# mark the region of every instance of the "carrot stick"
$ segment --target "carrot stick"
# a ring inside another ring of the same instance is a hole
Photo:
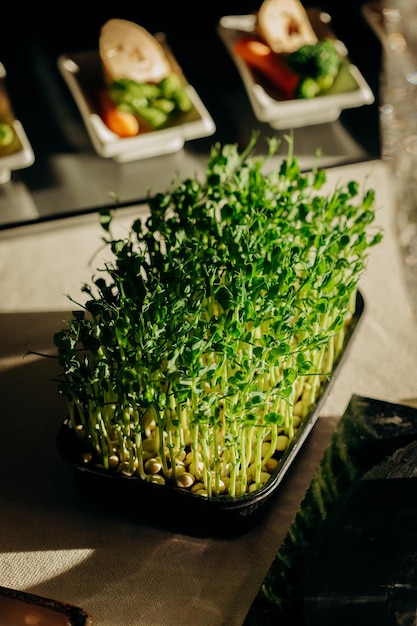
[[[123,138],[135,136],[139,133],[139,121],[133,114],[127,111],[119,110],[113,102],[105,90],[101,90],[99,96],[100,114],[104,123],[109,129],[120,137]]]
[[[285,96],[289,98],[295,98],[295,91],[299,81],[299,76],[290,69],[279,55],[273,52],[269,46],[258,39],[249,35],[245,35],[236,41],[234,48],[235,53],[247,63],[252,68],[263,74],[270,82],[279,87]]]

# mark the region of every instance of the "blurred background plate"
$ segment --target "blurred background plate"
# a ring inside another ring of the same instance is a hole
[[[218,27],[218,33],[231,56],[239,72],[255,115],[259,121],[269,123],[274,129],[288,129],[336,121],[343,109],[359,107],[374,102],[374,94],[357,67],[349,61],[346,48],[342,42],[337,39],[337,44],[342,54],[342,65],[333,85],[326,94],[309,99],[301,99],[283,100],[278,92],[240,58],[235,53],[233,48],[236,41],[246,33],[253,33],[256,26],[256,14],[232,15],[221,17]],[[326,37],[336,38],[329,27],[330,15],[313,7],[307,10],[308,17],[319,39]]]
[[[13,131],[14,136],[10,144],[6,146],[0,146],[0,184],[8,182],[11,176],[11,171],[27,167],[34,163],[34,155],[33,151],[22,124],[15,116],[8,94],[6,84],[6,69],[0,61],[0,123],[9,124]]]
[[[76,102],[94,148],[100,156],[122,162],[137,160],[172,153],[181,149],[186,141],[211,136],[215,131],[215,123],[193,87],[184,80],[186,89],[194,105],[189,112],[180,114],[171,124],[163,128],[126,138],[121,138],[107,128],[100,116],[97,101],[98,91],[104,87],[102,72],[102,68],[98,50],[96,51],[85,51],[69,55],[63,54],[58,57],[58,66]],[[163,36],[159,35],[160,41],[164,46],[176,72],[181,72],[164,41]]]

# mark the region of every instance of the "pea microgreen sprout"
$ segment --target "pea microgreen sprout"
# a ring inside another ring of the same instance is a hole
[[[242,153],[236,145],[213,145],[203,181],[192,177],[173,184],[169,192],[150,197],[148,218],[134,220],[125,239],[112,237],[112,212],[102,212],[103,241],[113,256],[82,289],[86,297],[66,327],[54,335],[62,372],[58,389],[66,399],[72,426],[82,441],[86,462],[154,482],[186,488],[203,497],[240,496],[259,489],[267,480],[320,395],[322,383],[331,376],[354,310],[358,281],[364,269],[370,247],[378,243],[382,233],[369,231],[375,216],[373,190],[361,195],[357,183],[351,182],[326,195],[322,191],[327,175],[318,168],[303,174],[293,152],[292,138],[288,138],[288,156],[273,167],[279,143],[270,139],[267,156],[256,156],[256,135]]]

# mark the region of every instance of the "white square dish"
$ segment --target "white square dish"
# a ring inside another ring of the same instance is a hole
[[[98,50],[75,53],[70,55],[62,54],[58,59],[58,66],[75,100],[94,148],[99,155],[106,158],[111,158],[119,162],[127,162],[171,153],[182,149],[186,141],[201,138],[212,135],[215,131],[215,125],[213,120],[193,87],[185,81],[185,87],[193,103],[192,109],[166,127],[141,134],[133,137],[121,138],[107,128],[99,114],[96,99],[97,93],[103,86],[102,68]],[[175,68],[175,62],[171,53],[170,57],[173,61]],[[177,65],[175,71],[180,71]]]
[[[13,128],[14,136],[12,143],[8,146],[0,148],[0,185],[9,181],[11,176],[11,171],[28,167],[34,163],[34,153],[21,122],[15,117],[8,95],[5,83],[6,71],[4,65],[0,62],[0,122],[8,123]]]
[[[373,103],[375,98],[369,86],[356,66],[350,63],[345,46],[337,39],[337,44],[342,56],[342,64],[334,83],[327,93],[310,99],[283,99],[277,90],[247,65],[234,51],[235,42],[246,33],[254,33],[256,28],[256,14],[223,16],[218,25],[218,33],[232,58],[239,72],[255,115],[259,121],[269,123],[274,129],[288,129],[330,122],[338,119],[342,110]],[[315,8],[306,9],[311,23],[319,39],[325,37],[335,38],[328,25],[331,16]]]

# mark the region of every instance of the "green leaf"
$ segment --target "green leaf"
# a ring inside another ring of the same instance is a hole
[[[107,232],[109,232],[111,224],[113,217],[112,211],[109,209],[102,209],[99,213],[99,217],[100,223],[103,229]]]

